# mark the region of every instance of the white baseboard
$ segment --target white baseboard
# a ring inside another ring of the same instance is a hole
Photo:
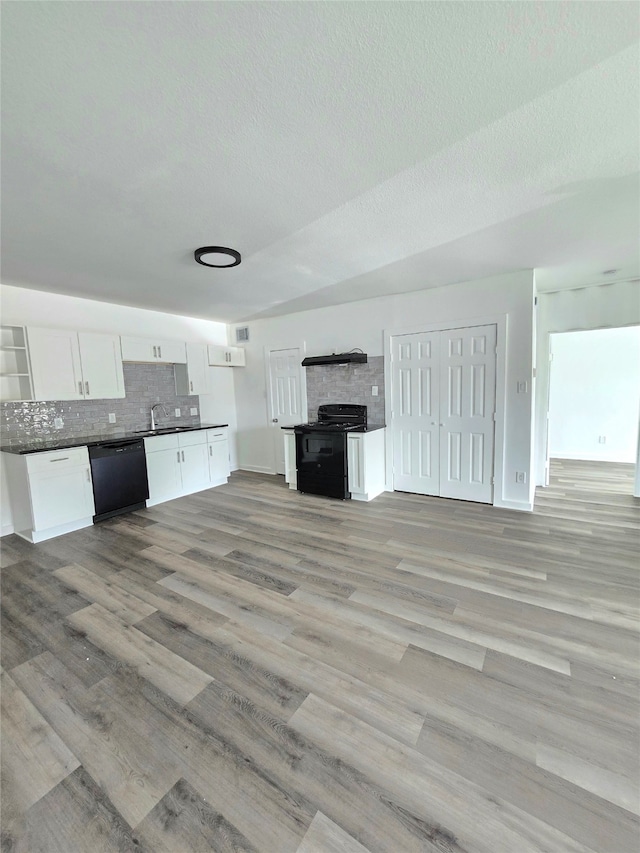
[[[15,532],[13,524],[5,524],[0,529],[0,538],[14,533]]]
[[[276,475],[276,472],[271,468],[263,466],[255,466],[244,465],[238,466],[238,470],[248,471],[249,472]]]
[[[525,512],[533,512],[533,504],[528,501],[496,500],[493,505],[495,508],[502,508]]]

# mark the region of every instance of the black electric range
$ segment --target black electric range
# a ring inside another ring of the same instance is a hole
[[[348,487],[347,442],[347,432],[360,429],[367,426],[367,406],[355,404],[326,404],[319,407],[317,421],[295,426],[296,446],[297,482],[298,490],[302,492],[346,499],[351,497]]]

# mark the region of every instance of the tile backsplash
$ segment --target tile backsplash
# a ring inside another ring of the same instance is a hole
[[[310,421],[316,420],[318,405],[330,403],[351,403],[368,406],[368,423],[383,424],[385,420],[384,371],[384,356],[369,357],[367,364],[319,365],[306,368],[308,415]],[[378,396],[372,396],[372,386],[378,386]]]
[[[6,445],[16,444],[28,439],[51,436],[60,438],[102,434],[106,437],[128,431],[150,428],[150,408],[155,403],[164,403],[169,416],[165,416],[160,409],[156,410],[156,420],[159,426],[190,426],[200,424],[200,408],[198,395],[177,396],[173,365],[124,362],[123,366],[126,397],[122,399],[31,402],[7,402],[0,404],[0,428],[2,435],[2,443]],[[56,418],[62,418],[63,426],[60,430],[53,424]],[[109,423],[108,413],[116,414],[116,424]],[[198,408],[198,416],[190,415],[190,407]],[[175,408],[181,409],[181,417],[175,417]]]

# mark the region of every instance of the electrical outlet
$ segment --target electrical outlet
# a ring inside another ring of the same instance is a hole
[[[198,415],[198,411],[197,407],[191,407],[190,410],[190,415],[192,416],[196,416]]]
[[[377,385],[373,385],[371,390],[372,396],[378,396],[378,387]]]
[[[175,408],[175,417],[177,418],[181,417],[181,409],[179,408]]]
[[[524,472],[518,471],[520,472],[516,472],[516,483],[521,484],[526,484],[526,472]]]
[[[517,393],[519,394],[523,393],[527,393],[528,388],[528,384],[526,380],[524,381],[518,381],[517,384]]]
[[[601,435],[598,440],[600,444],[605,444],[606,442],[606,437],[605,435]]]
[[[116,417],[115,413],[109,413],[108,415],[108,419],[109,423],[114,424],[116,423]]]
[[[54,419],[54,428],[57,429],[62,429],[64,425],[63,419],[59,417],[55,418]]]

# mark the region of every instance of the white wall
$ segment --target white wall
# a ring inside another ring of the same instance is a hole
[[[621,327],[640,324],[640,287],[637,281],[629,281],[549,293],[538,294],[536,346],[535,443],[535,481],[537,485],[545,485],[545,473],[549,387],[549,337],[551,333]]]
[[[227,345],[228,328],[224,323],[124,306],[5,285],[0,285],[1,323],[9,325],[36,325],[142,337],[152,337]],[[200,413],[202,422],[229,422],[229,438],[232,470],[237,468],[236,415],[234,389],[233,368],[211,367],[209,377],[212,394],[200,396]],[[0,469],[1,489],[0,521],[3,532],[7,532],[11,525],[9,506],[6,498],[4,473]]]
[[[637,450],[638,412],[640,400],[640,327],[623,328],[551,334],[551,348],[552,356],[549,406],[550,422],[550,457],[559,458],[635,463]],[[605,438],[605,443],[600,443],[600,437]]]
[[[503,343],[505,406],[504,440],[499,463],[501,475],[495,486],[496,504],[522,509],[531,508],[533,495],[531,468],[533,439],[532,432],[533,274],[531,270],[445,287],[367,300],[279,317],[265,319],[249,323],[250,341],[247,345],[247,367],[234,375],[238,417],[238,450],[240,466],[251,470],[276,471],[271,428],[268,423],[264,347],[283,348],[304,344],[307,355],[317,355],[359,347],[372,356],[383,356],[384,332],[402,331],[423,324],[463,325],[490,316],[506,317],[506,339]],[[515,471],[527,472],[527,483],[522,485],[515,482]],[[528,393],[516,394],[517,381],[528,381]]]

